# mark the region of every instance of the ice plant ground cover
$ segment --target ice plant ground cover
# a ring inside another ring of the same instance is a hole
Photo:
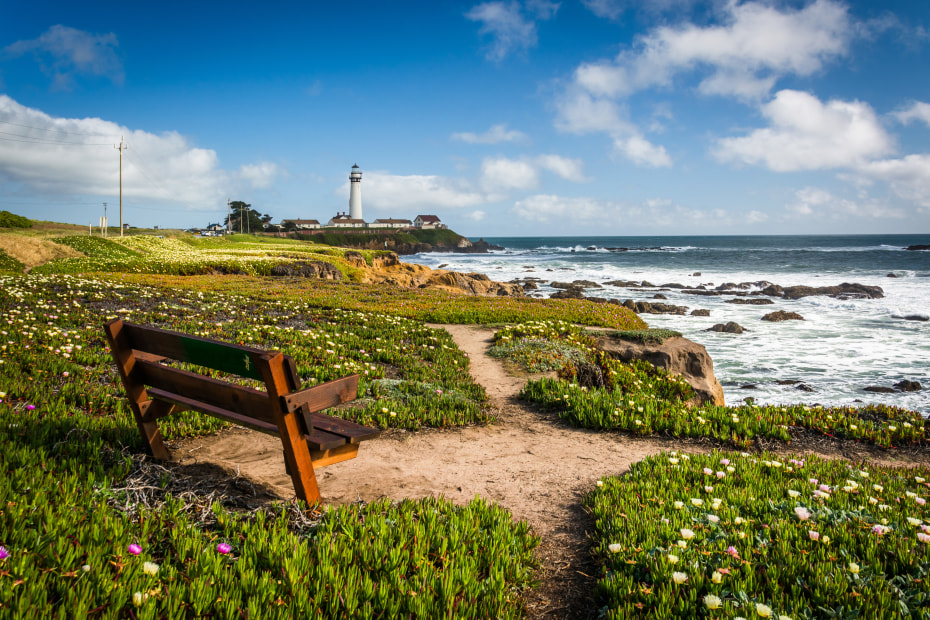
[[[70,617],[126,617],[188,617],[208,614],[220,618],[352,617],[369,615],[425,617],[513,617],[521,615],[519,591],[531,582],[537,538],[505,511],[478,499],[462,508],[440,499],[328,509],[302,529],[289,525],[287,505],[247,515],[231,514],[217,504],[212,522],[177,500],[156,508],[133,507],[121,485],[132,467],[132,455],[141,451],[140,441],[102,337],[101,323],[113,316],[225,340],[279,349],[294,355],[306,386],[355,372],[361,375],[362,406],[342,415],[387,427],[450,426],[487,421],[484,391],[467,374],[468,361],[445,332],[409,319],[375,312],[343,311],[299,302],[296,297],[258,302],[247,295],[217,292],[183,291],[68,276],[0,276],[0,472],[0,543],[7,557],[0,559],[0,617],[34,617],[36,610],[60,610]],[[193,412],[164,419],[161,428],[169,439],[217,430],[223,423]]]
[[[672,452],[655,455],[633,465],[628,475],[602,479],[584,501],[595,519],[594,550],[603,567],[597,587],[606,618],[746,618],[802,619],[823,618],[926,618],[930,607],[930,511],[925,500],[930,494],[927,469],[877,468],[810,456],[802,459],[763,454],[716,452],[692,456]]]
[[[69,246],[83,253],[83,257],[57,260],[37,268],[37,273],[72,273],[105,272],[151,273],[181,275],[221,273],[268,275],[276,265],[302,260],[318,260],[332,264],[350,279],[356,277],[357,269],[344,260],[345,250],[317,244],[274,238],[258,238],[247,235],[235,235],[220,239],[201,239],[190,236],[167,238],[151,235],[132,235],[127,237],[108,239],[89,236],[67,236],[54,238],[55,242]],[[379,252],[359,251],[370,264],[372,256]]]
[[[738,447],[748,447],[759,437],[791,442],[793,431],[813,431],[834,437],[862,440],[884,447],[926,444],[925,420],[918,412],[882,405],[867,405],[860,407],[824,407],[804,404],[790,405],[691,406],[687,404],[693,393],[685,380],[642,362],[627,364],[594,350],[592,337],[586,338],[577,327],[573,333],[552,321],[506,327],[498,332],[497,339],[509,342],[539,338],[567,343],[586,355],[586,363],[568,362],[562,367],[559,379],[544,378],[527,382],[520,397],[557,413],[559,417],[576,426],[601,430],[620,430],[643,435],[658,433],[681,437],[711,437]],[[588,387],[579,384],[579,374],[587,364],[603,379],[604,387]]]

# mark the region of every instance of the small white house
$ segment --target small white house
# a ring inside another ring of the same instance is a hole
[[[290,222],[294,225],[296,229],[300,230],[313,229],[317,229],[321,227],[320,222],[315,219],[283,219],[281,225],[282,227],[286,227]]]
[[[414,221],[414,227],[421,229],[437,229],[446,228],[445,224],[442,224],[439,217],[434,215],[418,215]]]
[[[384,219],[377,219],[373,222],[369,224],[369,228],[409,228],[413,227],[413,223],[410,220],[404,219],[382,218]]]
[[[347,228],[364,228],[368,226],[364,220],[350,217],[351,216],[343,212],[330,219],[326,226],[328,227]]]

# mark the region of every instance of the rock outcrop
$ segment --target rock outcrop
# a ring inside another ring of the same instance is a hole
[[[746,330],[736,322],[730,321],[725,324],[719,323],[704,331],[709,331],[726,333],[741,334]]]
[[[639,314],[643,313],[654,314],[672,314],[685,315],[688,309],[687,307],[661,303],[654,303],[642,301],[625,300],[622,305],[627,308]]]
[[[765,315],[760,319],[764,321],[775,322],[790,320],[804,320],[800,314],[793,312],[777,311]]]
[[[271,271],[271,276],[288,277],[296,277],[311,278],[327,280],[341,280],[343,276],[339,269],[332,264],[321,261],[296,261],[298,262],[280,264],[273,267]]]
[[[478,273],[463,273],[439,269],[433,270],[425,266],[401,262],[395,252],[376,255],[372,260],[372,264],[368,266],[360,252],[346,251],[345,258],[349,264],[359,269],[358,276],[363,283],[386,284],[406,288],[431,288],[452,292],[483,296],[509,296],[520,297],[524,296],[523,286],[516,283],[503,283],[490,280],[486,275]]]
[[[774,301],[768,298],[757,297],[755,298],[749,298],[737,297],[731,299],[725,300],[725,303],[744,305],[767,305],[774,304]]]
[[[911,245],[906,248],[906,250],[913,251],[930,251],[930,245],[922,244],[915,245]]]
[[[604,335],[597,340],[597,347],[615,358],[628,362],[634,359],[645,360],[657,367],[679,374],[687,380],[695,392],[695,404],[712,403],[716,405],[724,405],[724,395],[722,387],[714,375],[713,362],[705,347],[683,337],[668,338],[661,344],[645,344],[624,340],[611,335]]]

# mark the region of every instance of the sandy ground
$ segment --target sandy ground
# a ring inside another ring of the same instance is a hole
[[[491,426],[411,433],[392,431],[362,444],[358,458],[316,471],[325,503],[336,504],[387,497],[395,500],[440,495],[456,503],[465,503],[478,495],[509,509],[516,519],[527,520],[543,540],[538,553],[540,586],[527,593],[527,609],[529,618],[596,618],[596,604],[590,599],[597,570],[589,557],[587,532],[594,527],[581,505],[581,497],[592,488],[599,477],[624,473],[633,463],[662,450],[702,450],[700,443],[637,438],[619,434],[599,433],[568,427],[551,415],[534,411],[515,397],[528,377],[510,374],[501,362],[484,354],[494,332],[479,326],[443,326],[471,359],[470,372],[487,391],[498,422]],[[285,499],[295,496],[290,479],[285,473],[279,439],[243,429],[234,429],[215,436],[173,443],[173,459],[187,465],[211,463],[246,477]],[[867,454],[835,453],[835,457],[870,458]]]

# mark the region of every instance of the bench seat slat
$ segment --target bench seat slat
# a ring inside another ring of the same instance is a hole
[[[381,433],[380,430],[368,427],[346,420],[317,413],[313,413],[310,417],[314,429],[318,429],[345,437],[350,444],[356,444],[362,441],[378,437]]]
[[[185,409],[199,411],[215,417],[271,435],[280,436],[278,428],[273,422],[269,423],[242,415],[232,411],[164,390],[156,388],[149,388],[148,393],[150,397],[177,405]],[[304,435],[310,451],[325,451],[334,449],[349,443],[346,437],[316,429],[309,435]],[[321,418],[329,417],[317,414]]]
[[[273,405],[265,392],[233,384],[176,368],[169,367],[138,358],[132,372],[134,378],[146,385],[189,398],[194,402],[201,402],[245,416],[253,417],[264,423],[275,424],[272,409]]]

